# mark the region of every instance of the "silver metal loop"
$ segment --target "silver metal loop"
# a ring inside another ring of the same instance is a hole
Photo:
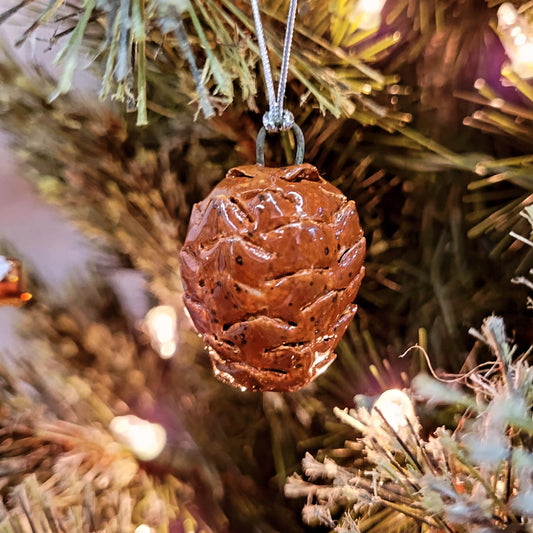
[[[300,127],[294,122],[291,127],[295,137],[296,145],[295,159],[294,164],[299,165],[303,163],[305,150],[305,141],[303,133]],[[265,167],[265,156],[264,152],[265,144],[265,140],[267,133],[267,128],[262,127],[259,132],[256,141],[256,154],[257,164]],[[278,130],[274,130],[275,133]]]

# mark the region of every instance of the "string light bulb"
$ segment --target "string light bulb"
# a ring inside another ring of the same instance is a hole
[[[497,14],[498,18],[497,31],[503,46],[512,66],[514,72],[523,79],[529,79],[533,77],[533,33],[526,17],[518,12],[512,3],[506,2],[499,7]]]
[[[152,529],[148,526],[145,524],[141,524],[135,529],[134,533],[152,533]]]
[[[356,25],[359,29],[366,30],[375,30],[381,25],[382,19],[382,10],[387,0],[358,0],[353,8],[349,17],[351,22]]]
[[[153,307],[147,314],[145,318],[145,324],[149,334],[153,348],[158,352],[161,358],[166,359],[170,358],[176,353],[178,337],[177,326],[177,316],[175,311],[171,306],[165,305]]]
[[[407,394],[400,390],[396,389],[390,389],[381,394],[375,403],[372,409],[371,414],[372,419],[376,425],[383,426],[383,420],[379,413],[383,416],[388,423],[399,435],[403,437],[411,433],[411,427],[417,431],[419,423],[411,400]]]
[[[151,461],[160,455],[165,446],[167,438],[166,431],[163,426],[142,419],[134,415],[126,415],[113,418],[110,423],[109,428],[116,440],[128,447],[139,460],[146,461]]]

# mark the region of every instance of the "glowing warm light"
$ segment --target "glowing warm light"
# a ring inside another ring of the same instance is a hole
[[[521,47],[527,43],[527,39],[525,34],[521,33],[517,33],[517,34],[514,38],[514,42],[516,46]]]
[[[410,432],[409,422],[413,428],[418,428],[418,422],[413,405],[408,395],[397,389],[390,389],[381,394],[372,409],[372,419],[379,425],[383,425],[383,421],[377,412],[379,411],[394,430],[400,435]]]
[[[145,461],[150,461],[159,456],[165,446],[167,437],[164,427],[159,424],[152,423],[142,419],[134,415],[128,415],[114,417],[109,426],[111,432],[116,439],[130,449],[138,459]]]
[[[148,526],[145,524],[141,524],[135,529],[134,533],[152,533],[152,529]]]
[[[517,58],[519,62],[524,63],[533,64],[533,41],[527,41],[524,45],[520,46],[519,50],[517,52]]]
[[[516,9],[513,4],[507,2],[502,4],[498,10],[498,18],[499,24],[510,26],[516,23],[518,18],[518,14]]]
[[[161,358],[165,359],[170,358],[175,354],[177,346],[175,342],[173,341],[168,341],[164,343],[160,347],[159,351]]]
[[[145,318],[145,323],[153,345],[154,349],[158,351],[161,357],[165,359],[172,357],[176,353],[178,336],[177,331],[177,318],[175,310],[169,306],[164,305],[152,308],[147,314]]]
[[[359,0],[355,5],[352,11],[350,18],[353,23],[357,25],[357,27],[363,30],[371,30],[379,28],[381,21],[382,10],[385,4],[386,0]]]
[[[525,16],[521,15],[511,3],[507,2],[502,4],[498,10],[498,33],[507,55],[509,58],[514,72],[523,79],[528,79],[533,77],[533,33]]]

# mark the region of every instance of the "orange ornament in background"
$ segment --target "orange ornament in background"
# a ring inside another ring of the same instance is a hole
[[[32,295],[25,291],[22,266],[21,262],[15,259],[5,257],[0,255],[0,306],[8,305],[9,306],[20,306],[30,300]]]
[[[365,241],[354,202],[349,200],[335,187],[322,178],[315,167],[308,163],[280,168],[270,168],[259,165],[242,166],[232,169],[207,198],[194,206],[187,237],[180,255],[186,305],[193,321],[208,347],[215,373],[222,381],[245,390],[293,391],[303,387],[324,371],[335,358],[334,350],[356,312],[357,306],[353,303],[364,275]]]

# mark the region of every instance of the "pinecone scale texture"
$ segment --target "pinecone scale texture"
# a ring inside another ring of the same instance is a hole
[[[334,350],[357,310],[354,300],[364,275],[365,241],[354,202],[349,200],[336,188],[323,179],[313,165],[304,164],[280,168],[270,168],[254,165],[233,168],[204,201],[194,205],[186,241],[180,254],[181,272],[185,290],[185,302],[194,323],[208,347],[215,373],[222,381],[247,390],[294,391],[305,385],[325,370],[335,358]]]

